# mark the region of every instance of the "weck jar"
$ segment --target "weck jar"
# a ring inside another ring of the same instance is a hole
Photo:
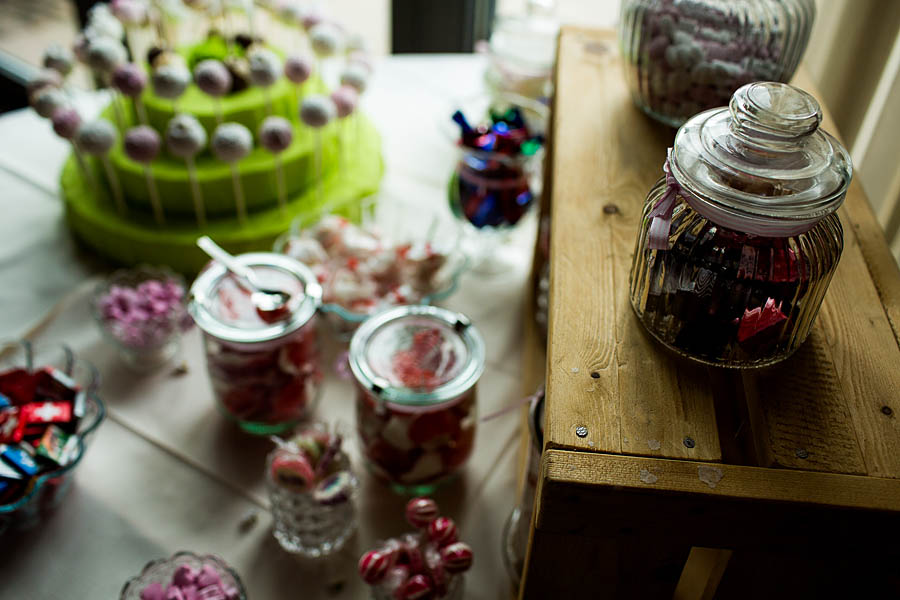
[[[650,191],[643,209],[630,278],[630,302],[643,325],[661,343],[677,353],[708,365],[731,367],[755,367],[773,364],[791,355],[807,338],[843,250],[843,230],[836,211],[843,202],[852,174],[850,157],[839,141],[818,127],[823,116],[816,99],[802,90],[777,82],[757,82],[741,87],[732,97],[730,106],[699,113],[680,128],[663,169],[665,174]]]
[[[400,493],[428,494],[459,470],[468,459],[473,449],[477,422],[476,385],[484,369],[485,351],[481,335],[465,315],[433,306],[402,306],[369,318],[355,333],[350,344],[350,366],[357,385],[357,426],[362,453],[369,469]]]
[[[619,40],[627,80],[636,105],[654,119],[676,127],[698,112],[727,104],[731,94],[744,84],[755,81],[789,81],[803,56],[815,16],[815,3],[811,0],[622,0]]]
[[[261,285],[290,294],[286,313],[272,315],[261,312],[252,300],[251,292],[242,280],[231,274],[218,262],[210,262],[191,286],[189,312],[202,331],[207,367],[214,394],[223,413],[247,432],[264,435],[286,431],[308,417],[318,396],[323,375],[316,336],[316,311],[321,302],[322,288],[309,268],[290,257],[272,253],[248,253],[237,256],[236,260],[252,270]]]

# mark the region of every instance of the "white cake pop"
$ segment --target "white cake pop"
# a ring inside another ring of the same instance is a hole
[[[161,140],[159,134],[149,126],[141,125],[127,131],[124,140],[124,148],[127,155],[133,160],[143,164],[150,198],[156,222],[161,225],[165,220],[155,180],[149,164],[158,156],[161,146]]]
[[[278,188],[278,198],[280,207],[282,211],[286,210],[287,194],[280,154],[290,146],[293,140],[293,128],[289,120],[276,116],[270,116],[263,121],[258,132],[258,137],[261,146],[275,155],[276,171],[276,180]]]
[[[255,48],[248,54],[251,81],[256,85],[265,88],[269,87],[275,83],[282,72],[281,61],[275,53],[265,48]]]
[[[299,85],[308,80],[312,72],[312,63],[307,57],[299,55],[292,55],[287,57],[284,64],[284,75],[292,82]]]
[[[335,104],[330,97],[321,95],[310,95],[303,99],[300,109],[300,119],[307,125],[317,129],[323,127],[335,118],[337,111]]]
[[[88,12],[87,19],[87,26],[85,29],[85,35],[91,39],[103,37],[118,40],[122,38],[124,34],[124,29],[121,23],[114,15],[107,4],[102,2],[98,2],[92,6]]]
[[[127,54],[123,45],[116,39],[104,37],[90,39],[87,49],[86,59],[89,66],[100,75],[107,76],[120,64],[126,62],[127,58]]]
[[[119,213],[124,214],[126,207],[117,173],[112,167],[108,157],[108,153],[115,143],[117,134],[116,129],[110,122],[104,119],[100,119],[82,124],[77,131],[75,139],[77,146],[89,154],[97,156],[104,168]]]
[[[224,123],[217,127],[212,137],[210,145],[213,152],[219,159],[230,164],[232,172],[233,183],[238,220],[242,224],[246,222],[246,204],[244,198],[243,190],[237,166],[237,162],[246,156],[252,149],[253,140],[251,132],[244,126],[238,123]]]
[[[309,32],[310,38],[310,42],[314,51],[319,58],[332,56],[339,52],[342,41],[342,32],[334,24],[323,22],[314,26]]]
[[[72,52],[68,49],[58,44],[54,43],[46,48],[43,57],[42,63],[44,67],[56,71],[63,77],[68,76],[73,67],[75,58]]]
[[[358,63],[353,62],[347,65],[341,74],[340,80],[342,85],[347,85],[353,87],[360,94],[364,93],[368,83],[369,73],[365,67]]]
[[[139,0],[113,0],[110,4],[112,14],[127,28],[131,26],[142,26],[147,23],[149,16],[146,4]]]
[[[197,180],[194,158],[207,144],[207,135],[205,130],[196,118],[187,114],[182,114],[176,116],[169,121],[165,134],[167,146],[171,154],[183,158],[186,162],[192,193],[195,211],[198,223],[202,227],[206,222],[205,208],[201,189]]]
[[[189,70],[183,65],[179,63],[173,63],[160,66],[153,71],[151,77],[151,81],[154,92],[156,95],[173,101],[173,106],[175,101],[184,93],[192,78]]]
[[[224,96],[230,91],[232,84],[232,76],[228,70],[222,62],[214,59],[207,59],[198,63],[194,69],[194,80],[198,87],[205,93],[211,96],[218,97]]]
[[[31,96],[31,105],[40,116],[46,118],[51,118],[58,109],[68,106],[69,103],[68,96],[58,88],[50,87],[43,87]]]

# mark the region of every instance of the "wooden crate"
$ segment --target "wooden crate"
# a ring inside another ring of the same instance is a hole
[[[548,186],[552,219],[550,316],[546,363],[546,423],[542,473],[520,598],[728,598],[833,597],[841,589],[855,597],[900,597],[900,337],[900,275],[857,179],[853,181],[840,215],[845,231],[845,251],[810,338],[794,357],[771,369],[741,372],[706,368],[674,359],[646,335],[628,303],[628,276],[640,211],[647,192],[657,179],[675,131],[654,123],[635,108],[628,93],[613,32],[566,28],[560,35]],[[543,370],[539,352],[526,352],[525,373]],[[793,83],[817,94],[802,71]],[[837,133],[826,113],[824,129]],[[873,594],[857,593],[873,585]]]

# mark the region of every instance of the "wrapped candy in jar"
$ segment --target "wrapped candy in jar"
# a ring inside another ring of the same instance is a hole
[[[646,199],[631,272],[630,295],[632,306],[646,329],[665,346],[686,357],[714,366],[737,367],[765,366],[787,358],[803,343],[810,331],[843,250],[843,229],[835,211],[842,204],[853,173],[849,155],[837,140],[819,128],[822,116],[817,100],[801,90],[782,83],[760,82],[746,85],[734,94],[730,106],[699,113],[679,129],[660,179]]]
[[[400,492],[427,493],[458,470],[467,460],[473,449],[477,417],[475,386],[484,368],[485,350],[481,335],[464,315],[440,308],[427,306],[403,306],[383,312],[369,319],[355,332],[350,345],[350,366],[357,384],[357,425],[363,455],[371,471]]]
[[[676,127],[698,112],[726,104],[733,92],[746,83],[761,80],[789,82],[803,55],[811,32],[816,10],[814,0],[736,0],[728,2],[721,0],[622,0],[619,39],[626,78],[636,105],[654,119]]]
[[[304,265],[287,256],[270,253],[251,253],[238,256],[237,260],[252,270],[264,286],[289,293],[290,297],[284,311],[272,314],[260,310],[254,303],[250,292],[218,262],[211,262],[192,284],[189,311],[203,333],[207,366],[214,393],[222,412],[246,431],[256,434],[278,433],[289,429],[308,416],[317,397],[323,375],[317,346],[315,316],[320,303],[322,290],[313,273]]]

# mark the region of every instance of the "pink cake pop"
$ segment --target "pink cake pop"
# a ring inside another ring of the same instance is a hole
[[[145,26],[149,21],[149,14],[146,4],[139,0],[112,0],[110,6],[112,13],[121,23],[125,31],[125,43],[132,60],[136,57],[134,45],[131,39],[133,29]]]
[[[104,119],[99,119],[79,126],[76,136],[77,145],[87,153],[98,157],[105,171],[119,214],[125,214],[126,208],[119,179],[108,158],[108,153],[115,143],[116,137],[116,129],[110,122]]]
[[[231,74],[222,62],[214,59],[206,59],[197,64],[194,69],[194,80],[198,87],[205,93],[216,99],[217,119],[221,126],[223,119],[223,115],[221,103],[221,98],[227,94],[231,89],[233,83]]]
[[[321,14],[314,10],[308,10],[303,12],[300,18],[300,22],[303,28],[309,33],[313,28],[322,23],[323,19]]]
[[[112,82],[114,87],[122,94],[131,98],[138,114],[141,124],[147,125],[148,121],[145,108],[140,98],[147,83],[147,76],[143,69],[133,63],[123,63],[115,68],[112,74]]]
[[[129,158],[144,165],[145,174],[150,198],[156,222],[161,225],[165,222],[163,211],[154,177],[151,169],[150,164],[157,156],[161,147],[161,140],[159,134],[149,126],[142,125],[131,128],[127,131],[124,140],[124,149]]]
[[[176,104],[177,100],[185,91],[192,79],[190,71],[182,63],[172,63],[170,64],[165,64],[155,68],[151,76],[151,81],[153,88],[155,94],[163,98],[170,99],[172,103],[173,112],[177,112],[177,108]]]
[[[253,84],[262,88],[267,108],[268,114],[272,115],[272,108],[269,88],[277,82],[278,78],[282,72],[282,68],[280,60],[276,54],[270,50],[263,48],[255,48],[248,54],[250,74],[250,78]]]
[[[290,146],[293,140],[293,128],[288,120],[278,116],[270,116],[263,121],[259,129],[258,134],[260,145],[270,152],[274,154],[276,165],[276,179],[278,187],[279,204],[282,211],[286,211],[287,194],[280,154]]]
[[[65,139],[70,141],[73,147],[73,151],[76,161],[84,176],[95,186],[93,175],[86,164],[79,148],[77,142],[74,138],[81,124],[81,119],[79,114],[76,109],[69,107],[63,107],[56,110],[52,116],[52,125],[56,134]]]
[[[303,123],[315,129],[315,160],[317,195],[320,206],[322,202],[322,144],[321,131],[323,127],[333,120],[337,112],[335,104],[329,97],[320,95],[311,95],[304,98],[300,108],[300,116]]]
[[[205,130],[196,118],[188,114],[183,114],[174,116],[169,122],[165,134],[167,147],[170,153],[185,160],[187,167],[197,221],[202,228],[206,223],[205,208],[201,189],[197,179],[194,158],[207,144],[207,135]]]
[[[246,127],[238,123],[223,123],[216,128],[211,141],[211,147],[214,154],[221,160],[230,164],[232,173],[238,219],[241,224],[246,223],[246,206],[237,163],[251,151],[253,142],[252,134]]]

